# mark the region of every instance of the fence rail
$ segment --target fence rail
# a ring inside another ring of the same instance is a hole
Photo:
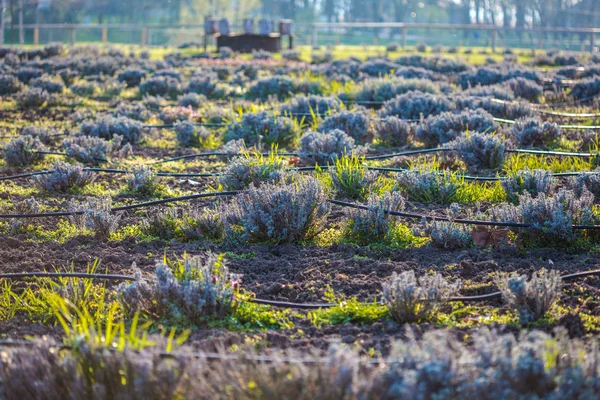
[[[547,47],[566,48],[571,50],[595,52],[600,28],[538,27],[522,29],[476,24],[440,24],[391,22],[387,23],[369,22],[344,22],[330,23],[321,22],[309,24],[295,24],[296,43],[304,43],[315,47],[321,45],[355,44],[362,45],[373,44],[378,45],[391,43],[398,39],[400,46],[407,47],[409,43],[430,42],[458,46],[482,46],[491,47],[494,52],[500,44],[506,47],[549,48]],[[72,44],[79,42],[121,43],[147,45],[181,44],[185,41],[203,42],[205,37],[204,24],[119,24],[108,23],[104,24],[25,24],[17,26],[20,45],[27,43],[37,45],[54,41],[60,41]],[[7,29],[0,27],[0,45],[5,43]]]

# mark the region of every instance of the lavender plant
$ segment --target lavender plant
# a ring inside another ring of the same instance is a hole
[[[595,197],[588,191],[584,189],[579,197],[572,191],[562,188],[553,196],[549,196],[544,193],[540,193],[534,199],[529,193],[519,196],[519,206],[507,204],[495,207],[490,210],[491,217],[498,221],[528,224],[527,228],[516,229],[519,235],[523,241],[538,245],[547,245],[562,246],[571,244],[576,240],[582,237],[581,231],[572,230],[572,224],[587,225],[594,225],[595,219],[592,210],[592,205]]]
[[[341,113],[330,115],[319,125],[319,130],[323,132],[327,132],[335,130],[341,130],[359,142],[369,142],[373,135],[370,117],[367,112],[356,112],[342,111]]]
[[[353,138],[340,130],[333,130],[325,133],[317,132],[308,132],[303,135],[300,140],[300,148],[299,155],[303,163],[312,165],[316,164],[321,165],[326,165],[345,155],[359,155],[364,152],[364,148],[356,146]]]
[[[117,230],[121,218],[121,214],[112,211],[111,199],[107,197],[93,198],[82,204],[71,203],[70,207],[70,211],[77,213],[71,217],[72,221],[81,229],[88,229],[94,232],[96,236],[107,239]]]
[[[190,92],[192,93],[187,93],[178,97],[178,105],[182,107],[188,107],[199,108],[201,104],[207,101],[206,97],[202,95],[196,93]]]
[[[4,74],[0,74],[0,95],[4,96],[13,94],[18,93],[22,89],[23,85],[14,75]]]
[[[73,158],[79,162],[92,164],[115,158],[123,158],[132,154],[132,148],[130,143],[123,145],[123,140],[121,135],[115,135],[112,140],[108,141],[97,137],[83,136],[75,136],[68,138],[63,141],[62,146],[65,150],[67,156]]]
[[[58,104],[58,98],[53,94],[48,93],[46,90],[39,88],[31,87],[21,92],[17,93],[16,97],[16,101],[20,108],[39,108],[43,106],[52,106]]]
[[[426,203],[439,203],[444,204],[451,203],[455,196],[458,189],[457,183],[453,182],[450,176],[445,173],[441,174],[435,171],[415,170],[401,172],[397,176],[397,184],[400,189],[406,192],[407,196],[410,200]]]
[[[243,139],[247,146],[256,146],[262,144],[270,146],[272,145],[289,146],[295,143],[297,140],[299,132],[298,126],[290,118],[279,116],[270,116],[266,111],[261,111],[257,113],[248,113],[244,114],[241,120],[230,123],[225,130],[224,140],[227,141]]]
[[[323,116],[340,111],[341,109],[341,105],[340,101],[333,97],[311,96],[295,96],[287,103],[281,105],[280,110],[283,114],[299,121],[303,121],[310,124],[317,116]]]
[[[426,79],[381,78],[367,80],[360,84],[353,95],[355,101],[367,105],[377,105],[377,103],[385,102],[410,92],[416,92],[434,94],[439,94],[441,91],[440,85],[446,90],[447,88],[441,84],[436,84]]]
[[[144,196],[154,196],[163,189],[163,185],[157,174],[150,167],[144,166],[140,166],[133,169],[127,183],[129,190]]]
[[[135,67],[129,67],[124,70],[120,72],[117,76],[118,81],[126,84],[128,88],[138,87],[141,83],[144,78],[147,74],[147,71],[143,69]]]
[[[558,183],[550,171],[537,169],[535,170],[526,169],[515,172],[508,175],[500,182],[509,200],[513,202],[517,202],[521,194],[528,193],[534,197],[541,193],[549,195],[553,194],[556,188]]]
[[[393,272],[389,280],[383,283],[383,291],[382,295],[383,301],[387,306],[393,319],[399,323],[416,323],[432,320],[440,306],[444,304],[448,297],[458,290],[459,282],[451,284],[439,274],[431,275],[425,275],[417,278],[413,269],[399,273]]]
[[[54,137],[58,136],[59,132],[55,129],[51,127],[40,126],[36,125],[29,125],[22,128],[21,133],[22,136],[29,136],[37,138],[45,145],[49,145],[54,142]]]
[[[209,253],[199,256],[186,256],[183,260],[170,262],[166,259],[157,264],[152,277],[143,277],[141,270],[136,272],[137,279],[134,283],[122,284],[118,289],[120,299],[129,313],[141,312],[154,319],[165,322],[171,325],[200,326],[210,321],[224,317],[230,314],[235,307],[234,300],[233,280],[223,256]]]
[[[209,130],[203,126],[197,126],[192,123],[185,121],[187,122],[177,122],[175,125],[175,131],[179,145],[183,147],[205,147],[211,140],[212,136]]]
[[[424,218],[419,229],[415,229],[417,233],[427,236],[431,239],[431,243],[436,247],[448,250],[452,250],[470,247],[473,241],[471,233],[465,225],[456,223],[455,220],[459,217],[460,211],[460,206],[454,202],[447,210],[447,215],[448,221],[442,221],[434,220],[428,221]]]
[[[416,130],[415,138],[424,143],[427,147],[432,147],[449,142],[457,138],[465,132],[494,133],[499,127],[490,114],[482,110],[475,111],[463,111],[458,114],[447,112],[437,115],[428,117]]]
[[[560,127],[555,123],[547,122],[543,122],[537,119],[524,119],[516,121],[511,130],[511,134],[515,137],[520,146],[524,147],[529,146],[542,146],[551,144],[560,138],[561,134]]]
[[[525,325],[533,322],[543,317],[552,308],[559,298],[562,290],[562,280],[558,271],[542,269],[534,272],[529,280],[526,275],[510,274],[501,274],[496,277],[496,282],[499,288],[503,298],[509,307],[517,312],[520,322]]]
[[[3,155],[4,161],[7,166],[18,167],[22,167],[37,163],[43,159],[45,155],[39,152],[47,151],[45,147],[42,143],[39,138],[26,135],[17,138],[5,145],[3,149]]]
[[[184,218],[184,231],[187,236],[195,238],[205,238],[217,241],[221,241],[224,236],[225,228],[222,216],[224,211],[222,207],[216,209],[204,207],[192,207]]]
[[[369,196],[367,203],[367,209],[350,208],[347,213],[348,220],[346,228],[348,236],[357,241],[364,243],[371,243],[379,241],[384,241],[392,236],[397,224],[396,218],[386,213],[386,210],[401,212],[405,209],[405,199],[397,192],[386,192],[380,196],[376,194]]]
[[[55,78],[48,75],[44,75],[33,79],[29,82],[29,86],[34,88],[38,88],[44,90],[49,93],[56,94],[60,94],[64,91],[65,87],[64,83],[61,79],[57,77]]]
[[[121,136],[123,142],[134,145],[140,143],[142,136],[142,124],[138,121],[124,117],[103,116],[93,121],[85,122],[80,126],[80,134],[93,137],[97,137],[108,140],[115,138],[115,136]]]
[[[436,115],[449,110],[454,107],[447,97],[414,91],[398,96],[384,103],[379,113],[380,117],[396,116],[403,119],[418,119],[422,117],[427,117],[432,115]]]
[[[506,154],[505,153],[506,148],[504,140],[495,135],[475,132],[473,133],[468,132],[455,140],[447,144],[447,147],[455,149],[461,159],[471,166],[478,168],[487,168],[496,169],[501,167],[504,163]]]
[[[285,175],[285,171],[287,167],[285,160],[275,154],[277,153],[271,153],[266,157],[259,153],[254,153],[244,152],[242,155],[233,159],[219,176],[218,180],[221,185],[228,190],[244,190],[252,185],[256,187],[264,183],[274,183],[280,181]]]
[[[530,101],[537,101],[542,96],[543,92],[543,87],[531,80],[520,77],[515,77],[503,83],[507,85],[516,96]]]
[[[237,195],[227,208],[224,218],[225,226],[225,237],[232,241],[237,240],[244,242],[270,242],[285,243],[305,241],[314,238],[322,229],[329,211],[325,190],[319,181],[309,176],[291,183],[264,184],[257,188],[253,187]]]
[[[88,171],[85,171],[80,164],[73,165],[59,161],[52,166],[50,174],[37,175],[33,177],[33,182],[44,191],[51,192],[66,193],[83,187],[93,182],[95,178],[93,174]]]
[[[180,81],[178,79],[166,76],[154,76],[141,82],[139,86],[139,91],[142,96],[160,96],[175,99],[181,91]]]
[[[413,134],[414,129],[413,125],[394,116],[387,117],[378,119],[375,125],[375,131],[378,138],[384,145],[392,147],[401,147],[407,145]]]

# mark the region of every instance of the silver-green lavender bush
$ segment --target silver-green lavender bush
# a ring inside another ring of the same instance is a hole
[[[458,189],[458,184],[450,179],[447,174],[441,174],[435,171],[413,170],[401,172],[397,174],[397,186],[404,191],[410,200],[426,203],[437,203],[446,204],[451,203],[455,196]]]
[[[303,135],[300,140],[300,146],[299,155],[303,163],[310,165],[318,164],[319,165],[327,165],[333,162],[337,159],[345,155],[358,155],[363,154],[366,149],[364,147],[356,146],[354,139],[341,130],[333,130],[328,132],[308,132]]]
[[[399,274],[394,272],[387,282],[382,283],[383,288],[382,299],[387,306],[393,319],[399,323],[417,323],[431,320],[441,305],[445,303],[448,298],[458,290],[460,282],[450,283],[439,274],[429,275],[424,275],[418,278],[413,270],[408,270]]]
[[[487,168],[496,169],[501,167],[504,163],[506,155],[506,150],[505,141],[501,138],[495,135],[475,132],[471,133],[460,136],[452,142],[446,144],[447,147],[456,149],[459,157],[470,166],[478,168]]]
[[[187,256],[182,260],[171,262],[166,260],[159,262],[153,272],[153,276],[144,276],[138,271],[134,282],[120,285],[118,289],[120,299],[129,313],[143,312],[160,321],[191,326],[198,326],[211,320],[221,318],[229,314],[234,308],[234,295],[233,278],[229,271],[226,261],[223,256],[209,253],[203,255]]]
[[[455,220],[458,219],[461,209],[458,204],[454,203],[447,209],[447,215],[448,221],[430,220],[423,219],[419,228],[415,229],[416,233],[424,234],[430,238],[433,246],[449,250],[452,250],[470,247],[473,241],[471,233],[466,225],[456,223]]]
[[[263,242],[274,241],[278,243],[290,243],[308,240],[315,237],[323,228],[329,209],[326,192],[320,181],[311,177],[305,177],[294,182],[274,184],[266,183],[257,188],[253,186],[237,195],[227,207],[224,219],[227,238],[234,240],[238,239],[244,242]]]
[[[24,167],[41,161],[46,155],[39,153],[47,150],[38,137],[34,137],[26,135],[17,138],[5,145],[3,149],[3,156],[5,164],[12,167]]]
[[[385,240],[397,224],[396,218],[385,211],[393,211],[400,212],[405,209],[405,200],[399,192],[387,192],[380,196],[371,195],[367,202],[367,209],[363,209],[349,208],[347,212],[348,221],[347,225],[348,233],[351,237],[357,240],[370,243]]]
[[[501,274],[496,277],[496,281],[504,300],[510,308],[517,312],[519,319],[522,324],[527,324],[535,321],[544,316],[553,306],[559,298],[562,290],[562,280],[558,271],[554,270],[541,270],[533,273],[530,280],[525,275],[511,274]]]
[[[553,194],[558,184],[557,179],[553,177],[551,172],[547,170],[535,170],[525,169],[507,175],[505,178],[501,180],[501,184],[509,200],[513,202],[518,201],[518,196],[527,193],[534,197],[541,193],[549,195]]]
[[[37,175],[33,177],[33,182],[44,191],[51,192],[66,193],[74,189],[81,188],[93,182],[96,177],[90,172],[84,170],[82,164],[76,164],[74,165],[60,161],[58,161],[52,166],[50,174]]]
[[[108,239],[118,228],[121,217],[121,213],[116,213],[111,210],[112,206],[111,198],[106,197],[100,198],[93,198],[84,203],[77,204],[72,202],[68,210],[77,213],[70,218],[80,229],[88,229],[92,231],[99,237]]]

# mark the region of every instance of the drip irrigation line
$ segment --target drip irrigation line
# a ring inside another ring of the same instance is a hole
[[[420,154],[424,154],[436,152],[442,152],[455,151],[455,149],[449,148],[430,148],[428,149],[422,149],[412,150],[396,153],[365,157],[365,160],[374,160],[391,158],[395,157],[415,155]]]
[[[546,155],[559,156],[582,157],[595,157],[599,154],[589,153],[570,152],[554,151],[540,150],[530,149],[507,149],[506,152],[508,153],[527,154]]]
[[[438,148],[421,149],[411,150],[403,152],[387,154],[365,157],[365,160],[373,160],[386,159],[395,157],[406,156],[439,152],[444,152],[457,151],[453,148],[438,147]],[[541,155],[562,156],[581,157],[594,157],[597,155],[593,153],[568,152],[528,149],[507,149],[505,152],[512,153],[536,154]]]
[[[50,155],[57,155],[61,156],[68,157],[68,154],[63,152],[42,151],[32,151],[30,152],[35,154]]]
[[[559,128],[567,130],[596,130],[600,129],[599,125],[590,126],[584,125],[558,125]],[[509,124],[511,124],[511,125],[516,123],[516,121],[507,119],[499,118],[494,117],[493,120],[497,122]]]
[[[155,175],[165,177],[172,177],[185,178],[214,177],[221,176],[221,173],[179,173],[163,172],[157,171]],[[510,178],[510,176],[474,176],[457,174],[456,178],[471,181],[501,181]],[[411,172],[423,172],[419,170],[403,168],[379,167],[374,167],[366,165],[366,169],[374,171],[397,173]],[[36,172],[5,176],[0,176],[0,181],[16,179],[48,174],[55,172],[54,170],[48,170]],[[584,175],[599,174],[600,172],[592,171],[575,171],[571,172],[553,173],[550,176],[561,178],[562,177],[570,177]],[[84,168],[83,171],[91,172],[108,173],[123,174],[132,173],[132,171],[126,170],[103,168]],[[315,171],[317,166],[307,166],[287,169],[286,171],[302,172],[307,171]],[[317,167],[324,171],[336,167],[329,165],[326,165]],[[434,171],[437,175],[444,176],[446,172],[438,171]]]
[[[120,280],[131,281],[136,279],[136,277],[117,274],[101,274],[89,273],[67,272],[31,272],[29,273],[6,273],[0,274],[0,279],[22,280],[29,278],[76,278],[93,279],[116,280]]]
[[[539,109],[535,110],[535,111],[539,113],[544,114],[555,116],[574,118],[596,118],[600,117],[600,113],[574,113],[560,112],[549,110]]]
[[[512,222],[489,221],[462,219],[450,219],[446,217],[433,216],[421,214],[401,212],[386,209],[382,209],[384,214],[413,219],[452,222],[459,224],[482,226],[491,226],[517,228],[530,228],[534,225],[531,224]],[[327,201],[339,206],[365,210],[373,210],[367,206],[330,199]],[[600,230],[600,225],[572,225],[571,228],[575,230]]]
[[[175,202],[178,201],[190,200],[200,198],[227,196],[232,196],[237,194],[237,191],[226,191],[224,192],[217,192],[201,193],[152,201],[124,206],[111,208],[110,212],[116,212],[134,209]],[[13,218],[37,218],[54,217],[80,215],[85,214],[85,211],[63,211],[61,212],[54,212],[30,214],[0,214],[0,219]]]
[[[2,176],[0,177],[0,181],[22,178],[35,176],[48,174],[54,171],[40,171],[38,172],[26,173],[14,175],[6,176]]]
[[[62,152],[42,151],[32,151],[30,152],[34,154],[51,155],[56,155],[66,157],[70,157],[69,154]],[[93,157],[94,160],[100,162],[108,162],[108,160],[103,158],[99,158]]]
[[[176,124],[172,123],[168,124],[152,125],[142,125],[143,130],[144,129],[157,128],[163,128],[167,129],[168,128],[172,128],[176,127]],[[191,123],[191,125],[196,126],[217,126],[215,127],[221,126],[225,126],[228,124],[226,123]]]
[[[226,191],[222,192],[201,193],[190,195],[170,198],[142,203],[119,207],[112,208],[111,211],[114,212],[123,211],[133,209],[146,207],[174,202],[179,201],[189,200],[201,198],[210,197],[233,196],[239,193],[236,191]]]
[[[122,281],[134,281],[138,279],[132,276],[113,274],[98,274],[67,272],[57,272],[53,273],[45,272],[33,272],[29,273],[12,273],[0,274],[0,279],[21,280],[32,278],[46,278],[50,279],[69,278],[74,278]],[[310,310],[336,307],[342,305],[338,303],[299,303],[284,301],[270,300],[255,298],[246,299],[246,301],[257,304],[266,305],[274,307]],[[501,292],[497,291],[488,294],[469,296],[457,296],[446,299],[449,302],[474,302],[490,300],[501,297]],[[581,278],[600,275],[600,270],[590,270],[560,276],[563,281],[568,281]]]
[[[213,173],[174,173],[157,171],[156,174],[157,176],[166,177],[209,177],[218,176],[221,174]],[[45,175],[50,174],[57,171],[53,170],[46,170],[43,171],[28,173],[6,176],[0,176],[0,181],[31,177],[41,175]],[[84,168],[83,171],[88,172],[108,173],[117,174],[125,174],[132,173],[132,171],[126,170],[103,168]]]
[[[186,159],[205,157],[214,156],[229,156],[231,157],[241,155],[241,153],[214,152],[207,152],[203,153],[198,153],[180,156],[168,159],[161,160],[148,165],[154,165]],[[296,153],[276,153],[274,154],[278,156],[291,157],[296,157],[299,155]],[[274,153],[260,153],[263,156],[268,156]]]
[[[66,133],[57,133],[59,134],[55,134],[45,135],[45,137],[51,137],[49,138],[56,137],[67,136],[70,134]],[[15,139],[20,137],[23,135],[12,135],[8,136],[0,136],[0,139]]]

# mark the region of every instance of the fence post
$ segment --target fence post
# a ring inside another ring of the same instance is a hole
[[[39,43],[39,28],[40,27],[36,26],[34,28],[34,35],[33,39],[34,45],[38,45]]]
[[[4,43],[4,26],[5,28],[4,19],[4,4],[5,0],[0,0],[0,45],[3,45]]]
[[[75,44],[76,40],[76,32],[75,27],[71,26],[69,27],[70,37],[70,43],[72,47]]]
[[[108,28],[105,26],[103,26],[102,29],[102,43],[105,44],[108,42]]]
[[[590,53],[594,53],[595,49],[595,32],[596,31],[592,30],[590,38],[590,45],[591,45],[590,49]]]
[[[316,47],[318,42],[318,35],[317,31],[318,29],[316,25],[314,23],[312,26],[312,40],[311,40],[313,48],[314,47]]]
[[[19,42],[22,46],[24,43],[24,36],[23,17],[23,0],[19,0]]]
[[[407,44],[407,27],[405,26],[404,25],[401,29],[401,36],[402,48],[406,48]]]
[[[141,45],[144,46],[147,44],[147,29],[148,28],[144,27],[141,32]]]
[[[496,52],[497,38],[497,29],[493,29],[492,32],[492,52],[494,53]]]

